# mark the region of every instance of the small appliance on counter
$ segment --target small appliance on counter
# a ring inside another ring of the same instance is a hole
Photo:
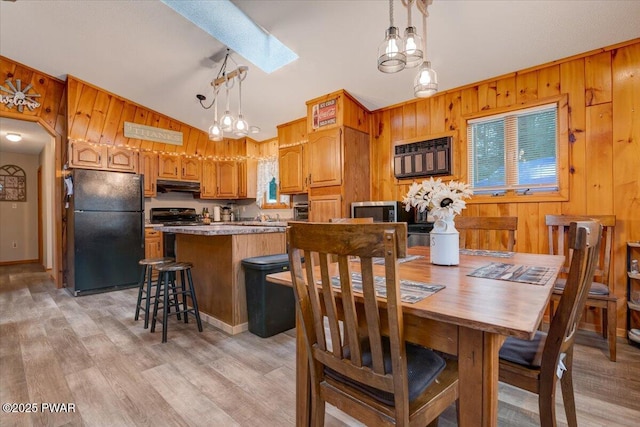
[[[372,217],[374,222],[405,222],[409,223],[413,222],[411,213],[406,211],[402,203],[398,201],[365,201],[361,202],[355,202],[351,203],[351,218],[363,218]]]
[[[296,221],[308,221],[309,207],[308,203],[306,202],[300,202],[298,203],[294,203],[293,208],[293,220]]]

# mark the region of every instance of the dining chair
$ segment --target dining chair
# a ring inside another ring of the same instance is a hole
[[[515,235],[517,227],[518,218],[514,216],[498,217],[470,216],[456,216],[455,221],[455,225],[460,233],[460,248],[471,249],[488,249],[513,251],[516,242]]]
[[[611,361],[616,361],[617,301],[617,297],[611,292],[610,272],[616,217],[612,215],[579,216],[573,215],[546,215],[545,220],[548,230],[549,253],[565,255],[565,266],[561,272],[561,277],[556,281],[555,288],[550,301],[550,313],[554,313],[556,304],[560,300],[566,281],[565,277],[571,256],[571,251],[567,244],[567,234],[571,222],[594,219],[599,221],[603,227],[603,243],[600,248],[600,252],[594,276],[590,288],[585,307],[592,307],[601,310],[601,320],[602,336],[608,340],[609,356]]]
[[[436,422],[441,412],[458,399],[458,370],[456,360],[446,360],[432,350],[405,342],[398,272],[398,258],[406,257],[407,241],[407,223],[350,224],[346,223],[293,223],[287,229],[291,274],[300,322],[309,359],[311,390],[311,424],[318,427],[324,425],[325,403],[329,403],[367,425],[425,425]],[[374,277],[373,257],[385,258],[380,277]],[[386,299],[377,297],[374,282],[381,282],[387,293]],[[310,260],[313,254],[318,254],[319,268],[309,263],[302,264],[300,259]],[[330,263],[330,255],[338,256],[338,263]],[[352,285],[361,283],[361,292],[354,290]],[[361,271],[361,280],[352,275]],[[359,257],[359,262],[352,260],[353,256]]]
[[[576,411],[572,379],[573,346],[576,332],[588,294],[590,284],[596,267],[602,231],[602,226],[596,221],[572,222],[569,228],[568,245],[573,252],[564,292],[559,302],[558,309],[552,319],[548,333],[537,331],[532,341],[508,337],[500,350],[499,373],[499,380],[525,390],[538,394],[540,425],[544,427],[556,426],[555,405],[556,382],[559,376],[567,421],[570,427],[577,427]]]

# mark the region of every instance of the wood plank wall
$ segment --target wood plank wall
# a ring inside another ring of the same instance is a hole
[[[208,133],[161,114],[69,75],[67,80],[68,94],[68,111],[69,141],[83,141],[95,144],[117,146],[136,151],[151,151],[159,153],[170,153],[207,158],[218,157],[224,158],[245,156],[247,152],[242,152],[241,145],[233,143],[235,140],[225,138],[224,142],[212,143],[208,137]],[[124,122],[132,122],[138,124],[176,131],[183,133],[183,146],[124,137]]]
[[[21,113],[15,108],[9,108],[4,104],[0,104],[0,117],[29,121],[39,123],[55,140],[54,152],[55,158],[55,176],[54,189],[55,223],[53,257],[53,277],[57,287],[62,287],[64,265],[62,257],[63,251],[60,242],[64,242],[64,231],[62,217],[62,200],[64,196],[62,182],[62,160],[63,154],[62,145],[66,143],[67,126],[66,113],[67,115],[66,90],[65,82],[0,55],[0,76],[3,86],[7,87],[6,81],[11,80],[15,86],[16,80],[21,79],[21,86],[23,91],[29,84],[33,87],[27,93],[41,95],[37,100],[41,105],[33,111],[25,107]]]
[[[372,200],[401,200],[411,182],[395,180],[393,172],[393,149],[396,142],[448,132],[455,132],[453,156],[454,176],[467,182],[466,159],[466,135],[461,135],[465,115],[568,93],[570,112],[570,130],[577,139],[569,146],[570,179],[569,201],[563,202],[495,203],[474,204],[472,198],[463,214],[488,216],[505,215],[518,215],[517,250],[523,252],[546,253],[548,249],[544,218],[546,214],[615,214],[617,218],[612,276],[614,293],[618,296],[618,335],[624,335],[626,306],[626,241],[640,240],[640,38],[624,43],[444,92],[428,99],[417,99],[372,112]],[[585,318],[585,324],[600,324],[592,311]]]

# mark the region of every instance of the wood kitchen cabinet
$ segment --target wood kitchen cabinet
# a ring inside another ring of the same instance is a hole
[[[157,193],[156,183],[157,179],[158,159],[158,155],[150,152],[139,152],[139,165],[138,169],[140,174],[144,175],[144,197],[156,197]]]
[[[247,198],[249,191],[247,165],[247,161],[216,161],[208,159],[203,161],[202,166],[201,192],[200,197],[203,199],[230,199]]]
[[[278,142],[279,172],[280,194],[298,194],[307,192],[308,186],[307,157],[307,129],[306,117],[284,124],[278,126]]]
[[[201,192],[200,197],[203,199],[213,199],[217,197],[217,169],[216,171],[217,162],[213,160],[209,159],[202,160],[202,164]]]
[[[217,196],[219,198],[238,198],[238,163],[235,161],[219,161],[217,164],[217,189],[218,187]]]
[[[163,251],[162,236],[162,232],[151,228],[145,228],[145,258],[158,258],[164,256]]]
[[[342,208],[342,196],[338,194],[328,195],[309,196],[309,221],[316,222],[327,222],[332,218],[339,218],[343,217]]]
[[[368,122],[369,112],[345,91],[339,91],[307,102],[308,111],[307,124],[308,137],[307,152],[309,216],[310,221],[326,221],[335,217],[349,217],[351,202],[370,200],[370,142]]]
[[[82,142],[75,141],[69,143],[69,167],[74,168],[81,168],[136,173],[138,170],[138,153],[123,148],[104,145],[98,145]]]
[[[176,155],[166,154],[160,154],[158,157],[158,172],[157,176],[160,178],[169,179],[195,181],[199,181],[201,174],[201,162],[198,158],[194,158]]]
[[[226,199],[255,198],[257,190],[257,165],[259,154],[259,147],[256,141],[249,138],[243,138],[236,140],[226,139],[215,147],[213,154],[215,158],[202,160],[201,191],[200,197],[204,199]]]

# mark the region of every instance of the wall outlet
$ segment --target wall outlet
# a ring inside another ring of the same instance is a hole
[[[17,203],[12,203],[12,209],[16,209],[17,207]]]
[[[17,247],[17,242],[13,241],[12,244],[12,248],[17,248],[18,246]]]

